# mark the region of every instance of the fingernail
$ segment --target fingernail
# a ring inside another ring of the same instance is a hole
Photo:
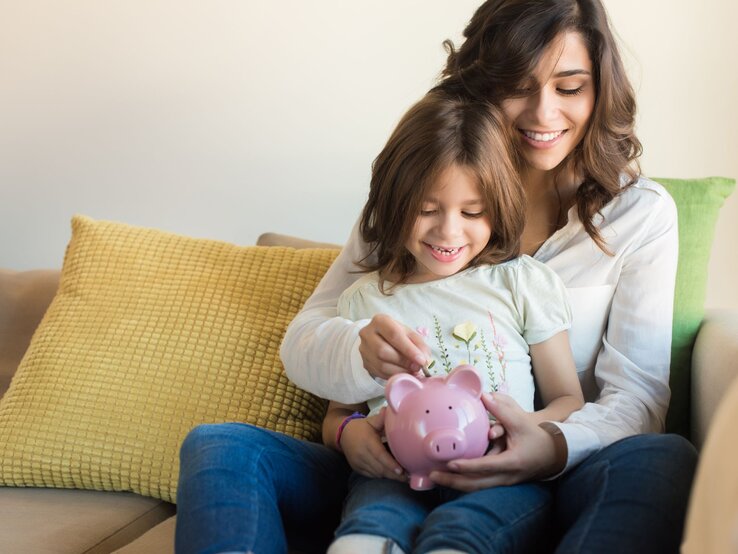
[[[448,468],[454,471],[457,471],[459,468],[458,464],[453,463],[449,463],[448,466]]]
[[[421,366],[425,365],[426,361],[426,359],[424,356],[420,355],[419,355],[415,357],[415,362]]]
[[[394,469],[395,474],[400,475],[404,472],[403,471],[402,468],[398,467]]]
[[[410,369],[413,373],[417,373],[421,371],[422,367],[422,366],[419,365],[414,363],[412,365],[411,363]]]

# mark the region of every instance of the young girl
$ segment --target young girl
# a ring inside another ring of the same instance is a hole
[[[437,92],[428,94],[405,115],[374,163],[370,194],[361,219],[362,236],[377,257],[362,263],[370,272],[347,289],[338,300],[338,315],[354,321],[367,320],[382,313],[423,335],[432,352],[426,365],[431,374],[444,375],[460,364],[474,364],[488,392],[504,392],[512,396],[536,424],[551,420],[562,421],[584,404],[567,336],[570,314],[562,281],[551,269],[527,256],[518,257],[526,207],[509,133],[499,112],[488,104],[469,101]],[[390,545],[405,552],[453,548],[465,551],[488,552],[500,547],[484,510],[491,500],[485,490],[466,494],[441,488],[432,492],[413,492],[406,483],[383,479],[383,467],[374,460],[390,458],[381,445],[382,418],[373,416],[385,405],[384,397],[368,400],[370,419],[359,418],[356,409],[365,414],[368,406],[331,403],[323,428],[324,443],[344,452],[355,473],[351,478],[344,514],[329,553],[374,552]],[[423,523],[429,515],[463,521],[451,535]],[[534,413],[534,377],[544,408]]]

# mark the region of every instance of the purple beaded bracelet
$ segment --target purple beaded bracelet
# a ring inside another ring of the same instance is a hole
[[[354,413],[346,417],[341,423],[337,431],[336,436],[336,445],[338,449],[342,451],[340,444],[341,437],[345,427],[351,420],[364,418],[367,416],[359,412],[354,412]]]

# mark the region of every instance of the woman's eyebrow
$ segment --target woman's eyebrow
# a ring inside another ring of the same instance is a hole
[[[563,77],[567,77],[577,75],[591,75],[591,72],[584,69],[573,69],[569,70],[566,70],[558,72],[553,76],[559,78]]]

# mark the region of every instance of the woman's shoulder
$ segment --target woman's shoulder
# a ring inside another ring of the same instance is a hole
[[[654,210],[658,212],[676,215],[676,206],[673,199],[664,186],[655,181],[644,176],[640,176],[633,184],[624,187],[618,196],[619,204],[624,204],[626,208],[647,212],[653,212]]]

